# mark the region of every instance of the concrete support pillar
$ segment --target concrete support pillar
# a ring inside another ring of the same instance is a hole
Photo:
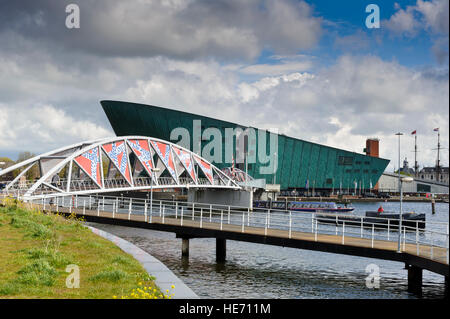
[[[189,238],[182,238],[182,257],[188,257],[189,255]]]
[[[216,262],[225,262],[226,258],[226,239],[218,238],[216,238]]]
[[[414,293],[421,293],[422,289],[422,287],[423,269],[416,266],[409,265],[408,268],[408,291]]]

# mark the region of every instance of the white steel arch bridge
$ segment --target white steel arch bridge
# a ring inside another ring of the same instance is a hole
[[[57,196],[98,194],[122,191],[131,191],[157,189],[196,188],[208,188],[237,190],[242,188],[219,169],[203,158],[187,149],[175,144],[156,138],[141,136],[120,136],[82,142],[51,151],[34,157],[0,171],[0,182],[12,172],[16,172],[17,176],[7,181],[3,181],[4,187],[0,192],[22,197],[24,199],[35,199],[50,195]],[[31,168],[38,166],[39,177],[33,181],[25,180],[26,174]]]

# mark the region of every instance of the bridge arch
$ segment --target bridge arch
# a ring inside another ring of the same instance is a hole
[[[143,136],[120,136],[78,143],[39,155],[0,171],[0,179],[7,174],[16,170],[22,170],[13,180],[7,182],[2,192],[10,192],[21,195],[25,198],[37,198],[41,196],[52,194],[56,196],[127,191],[153,189],[198,188],[241,189],[235,181],[205,159],[185,148],[170,142],[155,138]],[[33,181],[24,181],[22,176],[35,165],[38,166],[40,178]]]

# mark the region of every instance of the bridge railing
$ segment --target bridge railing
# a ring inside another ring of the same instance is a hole
[[[97,190],[99,187],[92,179],[75,179],[71,180],[63,179],[59,179],[58,181],[48,182],[48,184],[63,191],[68,189],[72,192],[87,191]],[[170,177],[159,177],[156,182],[152,181],[150,177],[138,177],[133,179],[134,187],[151,187],[160,188],[160,186],[175,186],[178,184]],[[36,181],[26,181],[16,182],[7,189],[5,188],[11,181],[0,182],[1,187],[0,193],[15,196],[23,195],[26,191],[36,183]],[[108,179],[103,180],[105,190],[106,189],[112,189],[129,188],[130,184],[123,178],[112,178]],[[34,191],[34,195],[56,193],[57,191],[47,186],[44,185]],[[191,178],[180,177],[178,181],[180,185],[195,185]],[[211,185],[207,178],[198,178],[198,185]]]
[[[151,202],[147,199],[137,198],[102,196],[67,196],[63,197],[49,196],[32,202],[42,205],[44,209],[50,205],[54,208],[62,207],[72,209],[96,211],[99,216],[101,212],[112,212],[112,218],[126,218],[130,219],[136,216],[141,216],[145,222],[154,222],[154,218],[159,217],[158,221],[163,223],[175,220],[181,224],[189,222],[197,222],[197,227],[214,227],[224,230],[227,225],[233,225],[243,232],[264,232],[264,235],[280,235],[290,238],[307,235],[313,240],[317,241],[331,235],[334,240],[338,239],[340,243],[350,245],[355,244],[355,239],[363,239],[364,245],[374,248],[385,248],[387,243],[391,242],[390,246],[396,248],[400,238],[400,252],[407,251],[414,254],[449,264],[449,227],[448,222],[418,221],[402,225],[399,232],[398,220],[378,217],[370,217],[370,222],[365,221],[365,216],[357,216],[349,214],[321,213],[315,213],[273,209],[257,209],[253,210],[243,207],[156,199]]]

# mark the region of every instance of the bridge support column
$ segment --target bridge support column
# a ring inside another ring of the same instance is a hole
[[[226,239],[218,238],[216,238],[216,262],[225,262],[226,260]]]
[[[182,238],[182,257],[188,257],[189,255],[189,238]]]
[[[414,293],[419,293],[419,295],[422,291],[422,287],[423,269],[416,266],[409,265],[407,266],[408,272],[408,291]]]

